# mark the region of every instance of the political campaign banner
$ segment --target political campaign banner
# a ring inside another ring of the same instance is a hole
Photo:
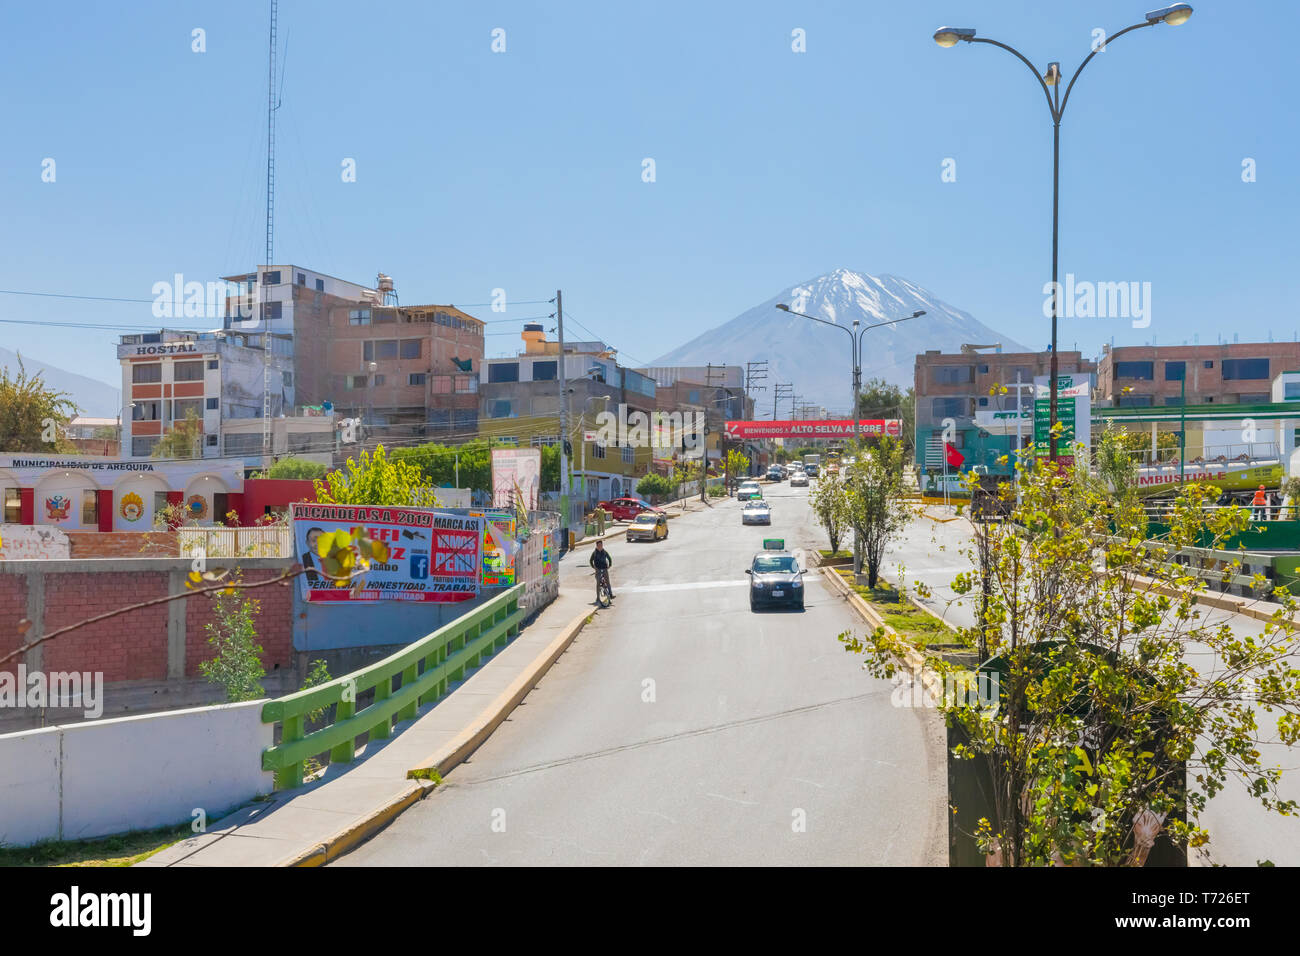
[[[728,421],[725,425],[726,437],[731,440],[785,438],[852,438],[854,434],[854,421],[850,419],[840,420],[788,420]],[[901,436],[901,419],[861,419],[856,423],[859,436],[878,435]]]
[[[463,516],[425,509],[373,506],[297,503],[291,505],[291,517],[297,556],[307,571],[300,576],[302,598],[315,602],[394,600],[444,602],[470,600],[479,594],[483,535],[483,517]],[[347,587],[335,587],[332,581],[320,573],[320,561],[316,551],[316,540],[324,533],[362,528],[367,536],[388,546],[389,556],[386,562],[372,562],[360,591],[355,594]]]
[[[492,449],[492,471],[493,493],[492,506],[496,508],[511,507],[525,511],[537,510],[540,485],[541,463],[541,448],[507,449]]]
[[[482,587],[506,587],[515,585],[515,555],[518,550],[515,527],[515,515],[503,512],[487,512],[469,511],[470,516],[481,518],[483,522],[482,555],[480,582]]]

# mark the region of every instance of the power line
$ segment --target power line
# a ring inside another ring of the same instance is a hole
[[[83,295],[59,293],[42,292],[19,290],[0,290],[0,294],[69,299],[131,303],[153,303],[157,299],[139,299],[115,297]]]

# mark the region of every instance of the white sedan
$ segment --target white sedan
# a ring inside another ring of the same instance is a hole
[[[806,473],[802,471],[796,471],[790,476],[790,487],[807,487],[810,482]]]

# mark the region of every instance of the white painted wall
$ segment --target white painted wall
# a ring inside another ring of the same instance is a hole
[[[65,725],[0,736],[0,842],[23,846],[44,839],[82,839],[191,821],[194,808],[203,808],[209,821],[273,787],[273,774],[261,770],[261,752],[273,744],[273,726],[259,720],[264,700]]]

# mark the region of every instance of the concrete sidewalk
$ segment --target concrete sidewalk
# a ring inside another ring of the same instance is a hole
[[[411,779],[412,772],[434,770],[443,775],[473,752],[510,713],[568,646],[597,608],[585,587],[564,589],[512,642],[487,661],[440,703],[423,708],[415,719],[396,724],[392,738],[365,744],[351,763],[329,765],[322,777],[298,789],[277,792],[222,819],[208,831],[175,845],[141,862],[139,866],[266,866],[323,865],[374,834],[405,809],[435,789],[430,779]]]

